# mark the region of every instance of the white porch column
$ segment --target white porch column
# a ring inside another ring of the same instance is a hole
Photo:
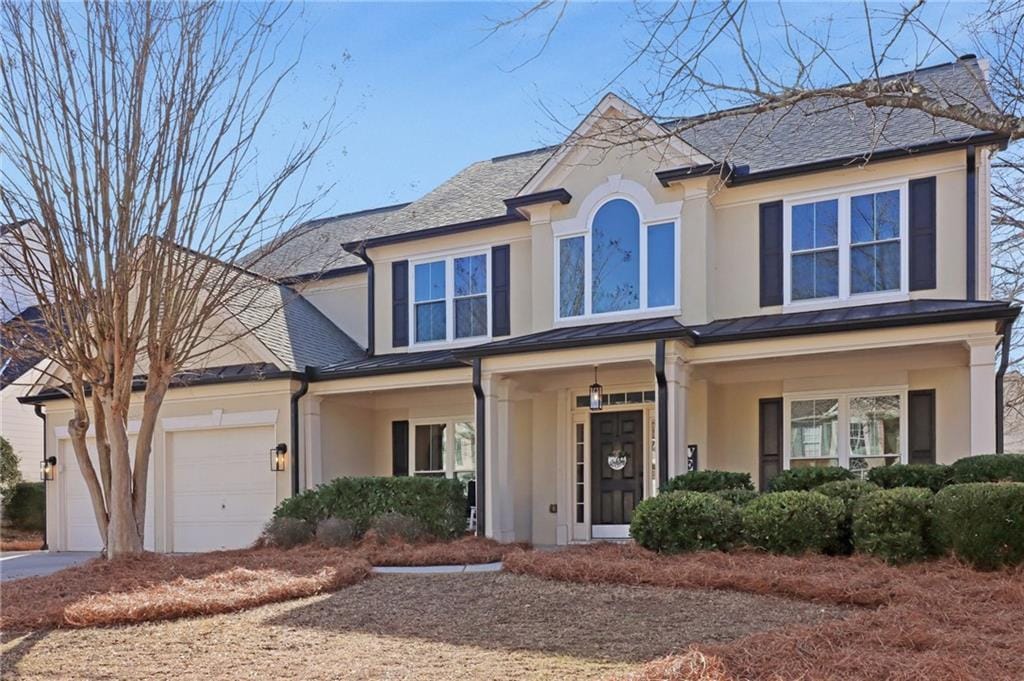
[[[485,507],[485,535],[500,541],[510,542],[515,540],[513,475],[511,461],[512,452],[510,444],[510,386],[507,378],[490,374],[483,374],[480,386],[484,392],[486,417],[485,429],[486,451],[485,488],[486,492]]]
[[[995,335],[969,339],[967,343],[970,355],[970,455],[995,453],[995,347],[999,339]]]
[[[688,435],[687,430],[687,403],[690,368],[679,355],[670,355],[666,357],[665,370],[667,391],[669,438],[668,462],[669,464],[668,477],[671,478],[686,472]]]
[[[322,398],[314,395],[308,395],[303,399],[304,405],[302,417],[303,471],[303,482],[304,488],[308,489],[323,483],[323,460],[321,426],[321,408]]]

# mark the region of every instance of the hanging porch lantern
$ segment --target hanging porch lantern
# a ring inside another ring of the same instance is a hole
[[[271,460],[271,470],[275,472],[281,472],[285,470],[286,456],[288,449],[286,443],[280,443],[270,450]]]
[[[603,407],[603,386],[597,382],[597,368],[595,365],[594,370],[594,382],[589,389],[589,409],[592,411],[600,411]]]
[[[40,479],[43,481],[51,481],[55,479],[55,476],[57,460],[55,456],[50,456],[42,459],[40,466]]]

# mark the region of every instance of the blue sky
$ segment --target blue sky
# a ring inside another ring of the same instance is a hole
[[[339,111],[347,124],[311,168],[310,187],[335,183],[315,213],[328,215],[414,199],[471,162],[561,141],[563,132],[555,121],[569,123],[594,104],[632,52],[628,42],[641,36],[631,19],[632,3],[574,4],[548,47],[535,59],[522,64],[539,49],[546,21],[537,21],[486,37],[493,20],[510,16],[517,5],[482,3],[321,3],[306,3],[295,36],[306,35],[299,67],[284,87],[260,147],[261,167],[283,156],[301,123],[322,108],[338,77],[342,78]],[[805,4],[793,11],[827,13],[851,23],[864,11],[859,4]],[[934,8],[946,14],[945,25],[955,32],[958,18],[972,8],[967,4]],[[615,87],[638,88],[650,74],[634,68]],[[862,43],[852,39],[844,48],[853,60],[864,53]]]

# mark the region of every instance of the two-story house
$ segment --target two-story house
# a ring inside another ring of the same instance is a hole
[[[471,482],[480,530],[490,537],[549,545],[626,537],[632,508],[670,478],[691,468],[747,471],[762,488],[780,469],[835,464],[858,471],[899,462],[944,462],[1001,449],[1000,366],[1017,309],[990,296],[988,200],[990,157],[1006,140],[916,111],[877,111],[853,102],[757,115],[738,110],[725,117],[623,126],[638,115],[626,102],[609,94],[562,145],[476,162],[416,201],[307,223],[260,266],[288,268],[280,289],[290,297],[277,323],[258,328],[240,356],[169,391],[154,440],[151,505],[152,546],[169,552],[244,545],[253,540],[278,500],[337,476],[386,475],[448,476]],[[66,436],[69,403],[44,388],[32,399],[47,405],[47,449],[58,457],[58,474],[48,490],[50,544],[59,549],[94,548],[99,544]],[[969,58],[917,72],[916,81],[984,103],[981,64]],[[279,442],[288,446],[282,471],[271,471],[271,451]]]

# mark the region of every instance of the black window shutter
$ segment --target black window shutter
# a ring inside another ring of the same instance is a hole
[[[492,247],[491,267],[492,303],[492,336],[506,336],[510,334],[510,248],[508,244]]]
[[[908,396],[908,414],[909,452],[908,461],[912,464],[934,464],[936,460],[936,434],[935,389],[909,391]]]
[[[783,431],[783,398],[764,398],[759,401],[759,486],[762,491],[767,491],[769,482],[781,471],[782,465]]]
[[[409,290],[408,261],[397,261],[392,264],[392,347],[399,347],[409,346]]]
[[[759,213],[760,306],[764,307],[783,304],[783,260],[784,256],[783,233],[783,201],[760,204]]]
[[[392,472],[394,476],[409,476],[409,421],[392,421],[392,428],[393,459]]]
[[[909,284],[911,290],[935,289],[936,285],[936,177],[929,177],[910,180],[908,201],[909,209],[908,221],[909,229]]]

